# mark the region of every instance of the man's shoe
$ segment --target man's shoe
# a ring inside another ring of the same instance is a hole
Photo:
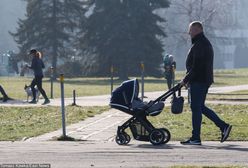
[[[33,100],[28,103],[32,104],[36,104],[38,102],[35,100]]]
[[[226,138],[228,138],[232,128],[232,125],[228,125],[224,130],[221,135],[222,135],[220,143],[221,142],[222,143],[228,139]]]
[[[188,140],[179,142],[183,145],[201,145],[201,140],[195,140],[191,138]]]
[[[50,100],[49,99],[45,99],[44,103],[41,105],[45,105],[50,103]]]

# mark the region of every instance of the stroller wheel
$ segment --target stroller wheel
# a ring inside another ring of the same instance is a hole
[[[160,128],[160,130],[162,130],[164,134],[164,138],[165,136],[163,143],[161,144],[167,144],[165,143],[169,142],[170,138],[171,138],[171,134],[170,134],[169,130],[168,130],[165,128]]]
[[[115,140],[117,144],[121,145],[125,145],[129,143],[131,139],[129,135],[128,134],[124,132],[125,133],[121,133],[116,136]]]
[[[126,139],[125,145],[126,144],[127,144],[131,141],[131,137],[125,132],[123,133]]]
[[[163,144],[165,139],[165,135],[163,131],[160,129],[155,129],[150,133],[149,137],[149,141],[154,145],[158,145]]]

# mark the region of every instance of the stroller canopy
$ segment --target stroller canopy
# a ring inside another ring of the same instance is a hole
[[[116,108],[123,111],[128,112],[132,104],[134,99],[138,98],[139,90],[139,86],[138,81],[137,79],[133,79],[124,82],[117,88],[112,92],[112,98],[111,96],[110,106],[114,108]]]

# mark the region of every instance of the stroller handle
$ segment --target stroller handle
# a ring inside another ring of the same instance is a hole
[[[147,108],[149,108],[156,103],[160,101],[164,101],[170,96],[174,94],[175,94],[178,90],[180,95],[181,91],[182,86],[183,87],[179,82],[177,85],[170,89],[165,93],[153,101],[152,101],[149,103]]]
[[[181,92],[182,85],[179,83],[177,85],[170,89],[165,93],[156,99],[154,102],[157,102],[162,100],[163,101],[167,98],[173,94],[175,94],[178,90],[180,94]]]

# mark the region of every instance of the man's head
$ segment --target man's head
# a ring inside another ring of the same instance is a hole
[[[189,28],[189,34],[191,37],[192,38],[193,38],[197,35],[203,32],[203,27],[201,22],[199,21],[194,21],[190,23]]]
[[[29,53],[31,55],[36,55],[37,52],[39,52],[35,49],[31,49]]]
[[[42,56],[41,52],[37,51],[39,50],[33,49],[31,51],[30,49],[29,55],[34,56],[39,58],[43,57]]]

